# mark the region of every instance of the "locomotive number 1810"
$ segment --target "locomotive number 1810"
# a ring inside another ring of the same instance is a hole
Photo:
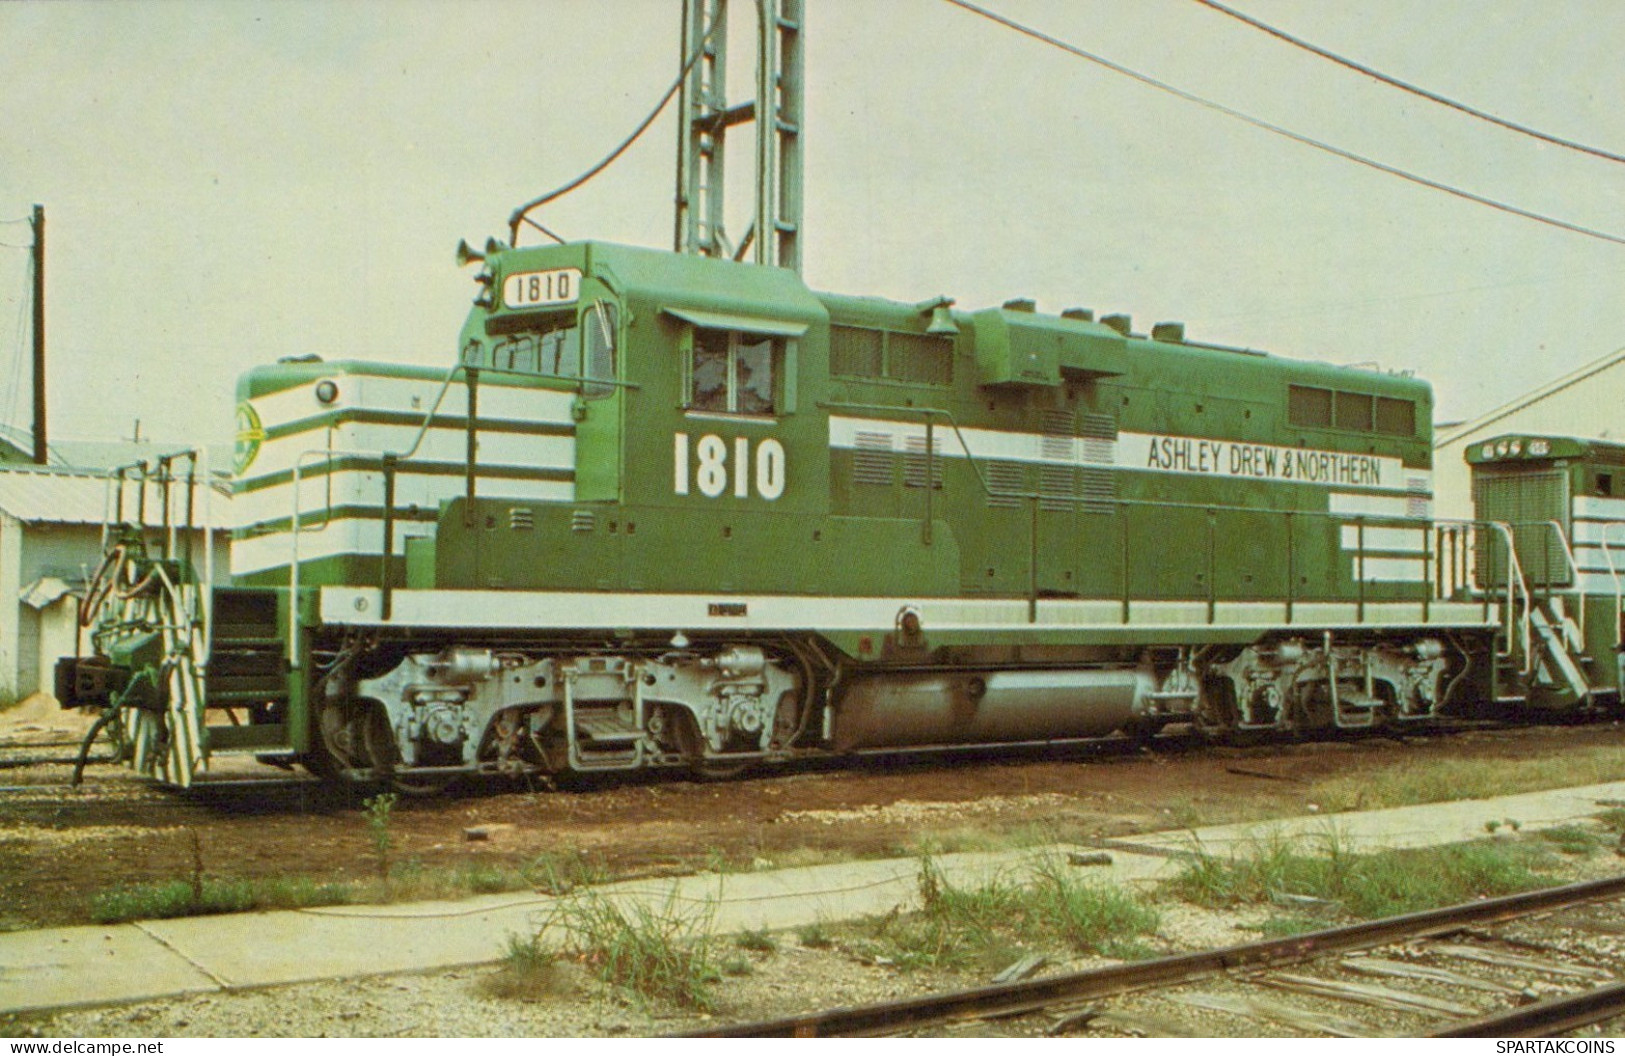
[[[758,497],[769,501],[779,499],[786,486],[786,457],[784,448],[778,439],[770,437],[754,442],[745,437],[736,437],[731,442],[715,434],[705,434],[693,440],[687,432],[676,432],[674,436],[674,493],[687,496],[693,488],[706,498],[717,498],[729,492],[736,498]]]

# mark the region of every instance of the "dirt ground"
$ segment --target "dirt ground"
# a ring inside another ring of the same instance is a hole
[[[1607,724],[1238,748],[1199,747],[1175,741],[1150,752],[1120,744],[999,755],[902,756],[810,765],[713,782],[667,777],[591,781],[551,791],[502,782],[398,803],[391,819],[396,861],[434,867],[484,863],[521,867],[544,855],[584,854],[615,876],[805,863],[830,857],[908,854],[924,846],[967,850],[1016,838],[1085,839],[1313,810],[1308,788],[1316,780],[1358,770],[1458,756],[1486,759],[1549,759],[1559,768],[1566,752],[1582,745],[1625,744],[1625,725]],[[79,790],[65,787],[71,767],[53,762],[0,769],[0,928],[13,929],[86,922],[94,895],[117,885],[187,877],[192,869],[194,832],[206,872],[224,878],[303,874],[319,879],[366,879],[376,869],[360,794],[330,789],[242,760],[211,776],[235,780],[181,791],[158,788],[111,766],[92,766]],[[39,716],[16,708],[0,717],[0,762],[17,757],[19,741],[52,739]],[[464,830],[486,826],[490,838],[470,841]],[[73,748],[27,749],[68,758]]]

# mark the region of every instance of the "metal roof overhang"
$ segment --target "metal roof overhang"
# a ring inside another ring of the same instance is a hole
[[[809,324],[787,320],[755,317],[687,308],[667,306],[661,310],[666,314],[695,326],[709,329],[728,330],[772,336],[794,338],[804,336]]]

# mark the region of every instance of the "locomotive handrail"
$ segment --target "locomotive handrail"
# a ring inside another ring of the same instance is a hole
[[[1552,528],[1563,550],[1574,580],[1573,590],[1577,597],[1579,613],[1577,624],[1581,640],[1584,641],[1587,621],[1586,591],[1584,583],[1584,576],[1576,559],[1566,532],[1560,522],[1554,519],[1544,522]]]
[[[1516,551],[1514,530],[1508,522],[1483,522],[1504,536],[1507,555],[1507,593],[1505,617],[1509,642],[1508,651],[1497,656],[1512,656],[1513,621],[1514,617],[1513,588],[1515,583],[1523,597],[1523,610],[1519,623],[1520,639],[1525,659],[1525,675],[1533,672],[1532,632],[1532,599],[1521,563]]]
[[[1609,535],[1614,528],[1620,526],[1622,522],[1611,521],[1604,522],[1601,540],[1601,548],[1613,586],[1615,599],[1614,612],[1615,643],[1616,649],[1625,641],[1625,627],[1622,627],[1620,617],[1625,611],[1625,592],[1622,588],[1621,580],[1614,562],[1609,542]]]
[[[1514,531],[1521,528],[1551,529],[1563,551],[1569,570],[1573,577],[1573,587],[1568,591],[1552,591],[1550,587],[1550,568],[1546,569],[1547,590],[1551,593],[1573,593],[1578,599],[1579,616],[1576,625],[1582,644],[1585,640],[1586,618],[1586,591],[1584,585],[1584,577],[1562,525],[1556,520],[1545,521],[1507,522],[1508,529]],[[1526,626],[1524,637],[1526,652],[1527,673],[1533,673],[1533,657],[1527,653],[1531,640]],[[1533,618],[1528,612],[1532,604],[1532,594],[1525,583],[1525,621]],[[1618,580],[1615,576],[1616,596],[1619,592]],[[1543,550],[1543,557],[1549,553]],[[1509,542],[1509,552],[1513,545]],[[1520,576],[1522,571],[1519,561]]]

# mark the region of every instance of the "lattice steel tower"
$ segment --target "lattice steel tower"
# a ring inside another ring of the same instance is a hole
[[[730,105],[726,93],[728,0],[684,0],[681,62],[690,64],[681,88],[677,169],[675,249],[684,253],[741,259],[750,251],[752,261],[800,271],[800,236],[803,209],[802,154],[804,0],[758,0],[757,80],[755,99]],[[725,223],[725,142],[728,128],[755,121],[755,213],[737,247],[729,243]]]

